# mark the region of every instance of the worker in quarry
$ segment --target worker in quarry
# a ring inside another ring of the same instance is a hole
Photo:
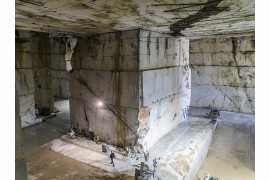
[[[115,157],[114,152],[112,150],[110,155],[111,161],[111,165],[112,163],[114,168],[114,164],[113,160]]]

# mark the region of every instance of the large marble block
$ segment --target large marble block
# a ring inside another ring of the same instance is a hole
[[[104,140],[110,139],[113,142],[126,146],[130,143],[134,144],[138,141],[145,151],[155,144],[160,138],[169,132],[185,119],[190,101],[191,76],[189,65],[189,40],[172,37],[168,35],[142,30],[102,34],[78,39],[71,61],[72,69],[69,73],[70,91],[70,102],[72,126],[80,132],[83,129],[92,131]],[[145,109],[150,112],[144,119],[140,115]],[[97,102],[102,100],[104,107],[98,109]],[[57,76],[54,71],[53,76]],[[143,130],[145,126],[147,131]]]
[[[54,70],[66,70],[66,65],[65,54],[51,54],[51,68]]]
[[[15,68],[18,69],[28,69],[32,68],[32,54],[30,52],[16,51],[15,54]]]
[[[22,95],[30,94],[34,93],[35,89],[35,86],[33,76],[33,70],[31,69],[16,69],[15,72],[15,82],[16,88],[20,97]]]
[[[155,70],[149,71],[145,71],[142,78],[143,82],[143,106],[139,114],[139,128],[137,133],[139,136],[138,142],[142,145],[144,150],[147,151],[151,147],[162,137],[168,133],[178,125],[186,119],[189,106],[190,102],[191,92],[191,75],[190,68],[187,66],[183,67],[179,67],[167,69]]]
[[[29,95],[25,95],[19,96],[20,111],[21,123],[22,128],[31,125],[35,124],[42,121],[41,120],[41,119],[36,118],[35,115],[35,106],[34,102],[35,102],[34,98],[34,94],[27,94]]]

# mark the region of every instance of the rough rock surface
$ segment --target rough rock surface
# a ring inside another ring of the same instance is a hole
[[[117,145],[123,145],[135,144],[135,136],[138,124],[137,122],[139,93],[138,66],[138,40],[137,35],[139,31],[131,31],[103,34],[96,36],[91,36],[84,38],[79,38],[73,54],[71,63],[72,67],[72,71],[70,71],[70,103],[72,127],[76,128],[79,132],[83,129],[87,131],[92,131],[104,141],[110,141]],[[98,100],[104,103],[103,107],[97,107]]]
[[[190,83],[191,77],[189,65],[189,40],[177,38],[154,32],[148,31],[141,31],[140,38],[140,64],[141,85],[140,87],[141,95],[140,107],[142,106],[140,114],[147,108],[149,111],[149,115],[147,118],[139,119],[139,123],[140,129],[149,129],[146,131],[138,131],[137,133],[139,137],[138,141],[142,146],[145,151],[146,151],[158,141],[162,137],[168,133],[186,118],[190,101],[191,85]]]
[[[34,97],[35,89],[34,79],[32,65],[31,41],[31,36],[30,31],[17,31],[17,34],[15,46],[15,83],[18,94],[20,110],[21,126],[24,127],[28,126],[37,122],[37,120],[35,117],[34,107],[35,105]]]
[[[156,175],[162,179],[163,178],[173,180],[192,180],[194,179],[199,168],[207,154],[209,147],[211,143],[212,136],[216,126],[216,124],[209,123],[209,119],[198,117],[190,116],[170,132],[159,140],[154,146],[150,148],[149,153],[149,165],[156,158],[157,162]]]
[[[139,141],[145,151],[154,144],[160,138],[170,131],[186,118],[190,97],[190,69],[188,65],[188,40],[176,38],[159,33],[142,30],[135,30],[115,33],[110,33],[78,39],[71,62],[72,68],[70,72],[70,101],[72,126],[80,132],[82,129],[92,131],[102,139],[106,141],[109,140],[114,143],[120,145],[124,145],[135,144],[139,135]],[[138,120],[139,109],[144,107],[149,109],[149,119],[144,120],[150,130],[141,134],[139,129],[146,125]],[[104,106],[100,108],[96,105],[98,101],[102,101]]]
[[[33,70],[34,75],[35,87],[35,105],[36,103],[39,108],[49,108],[52,112],[53,108],[53,94],[52,87],[51,66],[51,52],[49,38],[49,33],[31,32],[32,55],[32,56]]]
[[[255,41],[254,37],[228,37],[224,38],[217,38],[193,40],[190,43],[190,60],[192,75],[192,87],[191,106],[200,107],[210,107],[221,108],[225,110],[248,113],[255,113]]]
[[[64,98],[68,98],[69,96],[69,83],[68,76],[66,59],[67,45],[68,38],[66,37],[52,37],[50,38],[51,52],[51,65],[52,83],[53,93],[55,97]]]
[[[191,4],[208,2],[212,0],[189,0],[189,2],[173,0],[150,0],[146,1],[142,0],[136,0],[126,1],[124,0],[110,1],[101,0],[97,1],[78,1],[74,0],[62,1],[53,0],[47,1],[26,1],[16,0],[16,28],[20,29],[33,30],[47,32],[67,33],[90,34],[97,34],[141,28],[154,31],[170,33],[170,27],[182,19],[197,14],[200,10],[204,8],[204,5],[191,7],[185,9],[186,6],[177,5],[171,6],[162,6],[162,4],[168,4],[191,3]],[[224,34],[255,33],[255,0],[222,0],[214,10],[217,10],[216,15],[211,15],[210,17],[202,19],[198,18],[192,25],[193,27],[186,28],[181,34],[192,37],[197,36]],[[223,7],[230,7],[225,11],[218,11]],[[175,9],[183,8],[177,11],[168,11]]]
[[[41,33],[26,31],[16,30],[15,55],[15,80],[16,90],[18,91],[20,107],[21,124],[23,128],[24,127],[34,124],[42,120],[35,117],[35,104],[37,104],[39,108],[53,108],[53,98],[51,88],[50,63],[50,51],[48,41],[48,33]]]

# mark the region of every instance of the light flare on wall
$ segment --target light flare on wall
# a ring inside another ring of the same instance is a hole
[[[100,100],[98,100],[96,104],[98,108],[103,108],[104,106],[104,102]]]

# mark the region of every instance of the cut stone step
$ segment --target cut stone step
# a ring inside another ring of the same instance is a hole
[[[211,119],[198,117],[188,117],[187,120],[178,125],[175,129],[159,140],[149,151],[149,160],[148,164],[151,166],[152,162],[155,157],[157,161],[156,176],[160,178],[173,179],[181,180],[182,179],[189,180],[193,180],[202,163],[206,156],[211,143],[213,133],[217,125],[210,123]]]

